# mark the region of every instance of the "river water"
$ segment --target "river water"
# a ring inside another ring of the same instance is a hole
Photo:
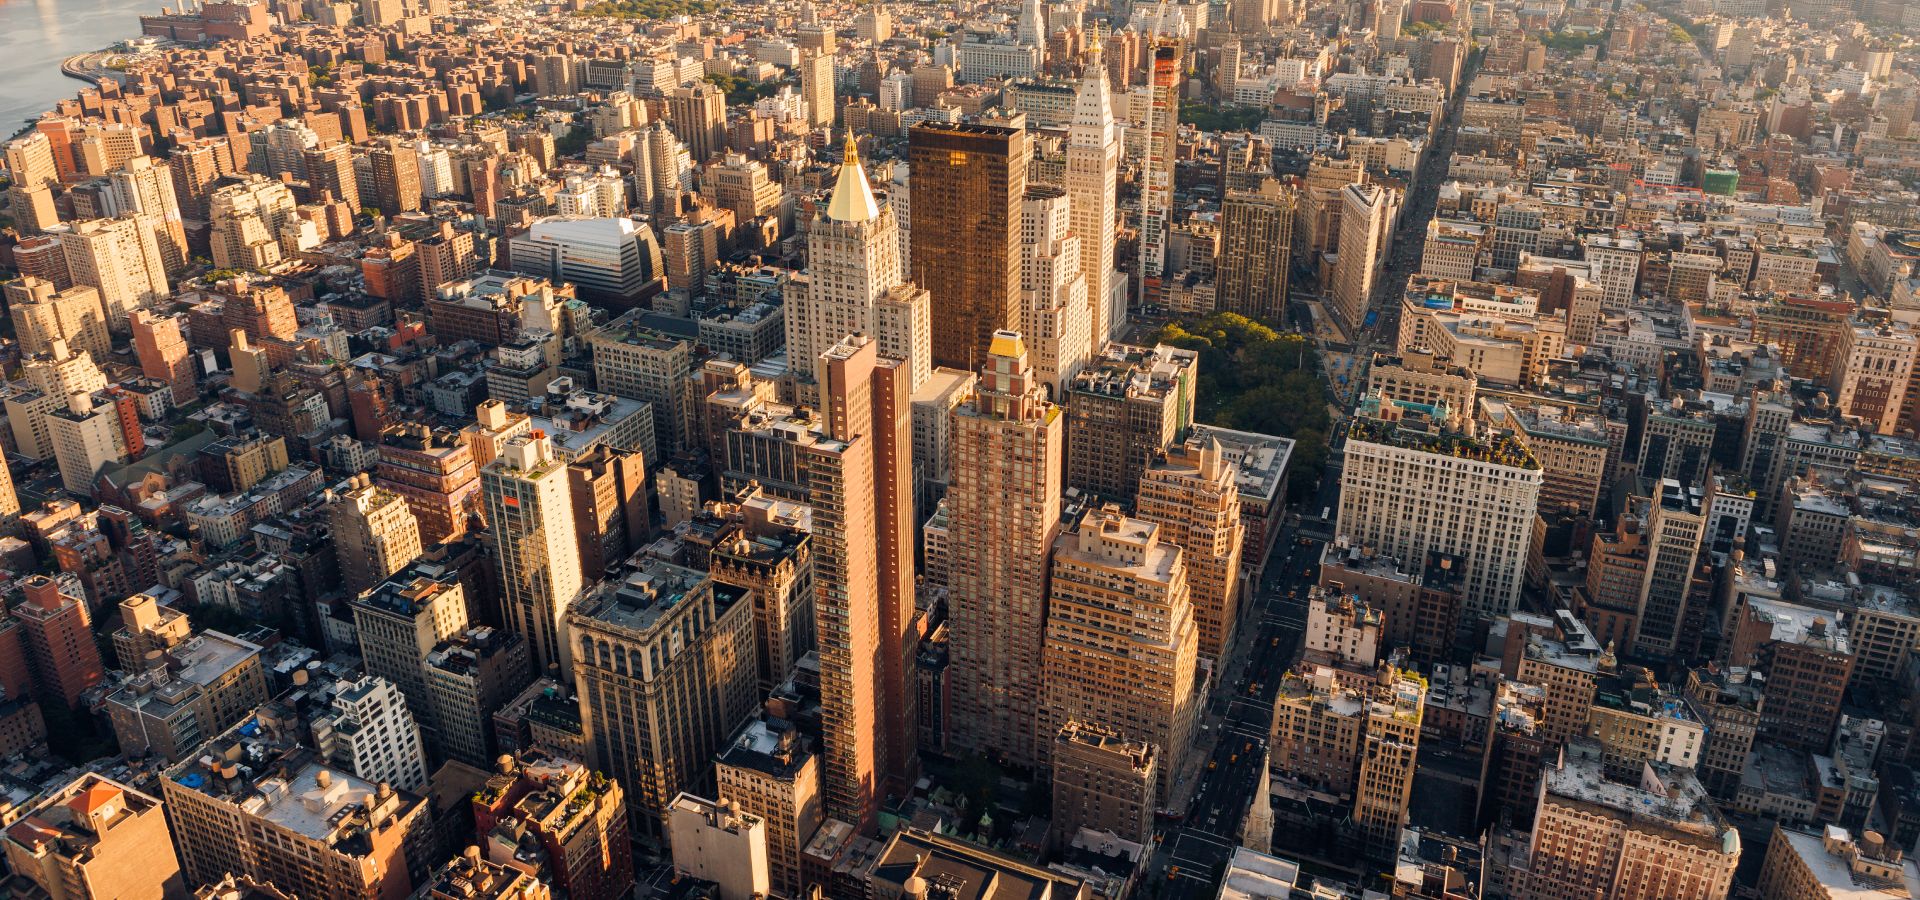
[[[118,41],[139,36],[139,14],[158,13],[163,5],[182,6],[185,0],[0,0],[0,138],[13,134],[25,124],[23,120],[37,116],[58,100],[86,87],[87,83],[61,75],[59,65],[68,56],[106,48]]]

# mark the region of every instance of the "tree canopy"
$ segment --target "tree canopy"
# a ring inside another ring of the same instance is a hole
[[[1226,133],[1257,129],[1266,116],[1266,110],[1259,107],[1219,106],[1202,103],[1181,103],[1178,115],[1181,123],[1191,124],[1202,131]]]
[[[779,91],[780,82],[773,80],[754,82],[740,76],[726,73],[715,73],[705,76],[705,81],[721,89],[726,95],[726,100],[729,105],[740,105],[752,103],[756,100],[772,96]]]
[[[1196,419],[1201,423],[1292,438],[1296,441],[1290,475],[1290,493],[1312,490],[1326,458],[1325,437],[1331,424],[1327,400],[1327,385],[1316,349],[1303,335],[1276,332],[1273,328],[1238,314],[1221,312],[1198,319],[1170,323],[1153,334],[1152,341],[1195,351],[1200,355]]]
[[[1571,55],[1578,55],[1587,47],[1601,43],[1604,36],[1598,33],[1587,33],[1568,31],[1563,31],[1539,37],[1541,41],[1548,49]]]
[[[628,19],[654,20],[686,15],[701,15],[717,11],[725,5],[721,0],[602,0],[586,8],[586,15]]]

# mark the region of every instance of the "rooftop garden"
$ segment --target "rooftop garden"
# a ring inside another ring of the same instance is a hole
[[[1482,438],[1450,431],[1427,431],[1400,427],[1397,423],[1357,416],[1349,425],[1348,438],[1453,457],[1459,459],[1537,470],[1541,466],[1527,447],[1511,435],[1503,432],[1493,432]]]

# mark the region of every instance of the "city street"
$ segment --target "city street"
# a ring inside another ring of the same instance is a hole
[[[1243,837],[1242,829],[1265,767],[1274,700],[1280,680],[1297,657],[1304,633],[1306,597],[1317,576],[1317,563],[1324,544],[1290,523],[1279,534],[1267,565],[1267,577],[1246,611],[1229,668],[1209,700],[1206,719],[1211,747],[1205,767],[1182,820],[1163,823],[1160,845],[1146,877],[1154,883],[1147,896],[1178,898],[1213,898],[1217,879]],[[1315,517],[1337,493],[1338,471],[1329,467],[1315,496],[1297,508],[1301,515]]]
[[[1262,780],[1278,684],[1298,657],[1305,630],[1306,602],[1326,542],[1332,539],[1339,494],[1339,442],[1337,430],[1328,464],[1312,498],[1294,506],[1267,562],[1265,579],[1245,613],[1240,632],[1207,705],[1202,748],[1211,745],[1183,817],[1162,821],[1154,854],[1143,876],[1142,896],[1196,900],[1209,900],[1217,895],[1219,879],[1242,838],[1247,815]],[[1439,187],[1447,175],[1465,82],[1473,77],[1468,69],[1411,186],[1401,224],[1371,304],[1379,314],[1373,328],[1356,336],[1346,391],[1336,390],[1335,402],[1349,413],[1364,388],[1373,348],[1393,349],[1397,341],[1400,301],[1409,277],[1418,270],[1427,226],[1435,212]]]

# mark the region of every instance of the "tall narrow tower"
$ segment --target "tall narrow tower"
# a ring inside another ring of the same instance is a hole
[[[1071,205],[1072,227],[1081,240],[1081,269],[1084,274],[1093,330],[1089,346],[1096,350],[1113,337],[1126,319],[1125,300],[1114,300],[1116,190],[1122,146],[1115,120],[1098,31],[1091,36],[1085,71],[1076,91],[1066,150],[1066,184]]]
[[[1216,262],[1216,308],[1277,322],[1285,316],[1293,226],[1296,213],[1296,202],[1294,190],[1269,177],[1257,191],[1229,191],[1221,207],[1219,231],[1221,243]]]
[[[903,789],[913,778],[911,699],[906,683],[912,644],[907,635],[913,614],[911,424],[905,363],[881,358],[876,341],[865,334],[847,335],[817,357],[815,374],[825,415],[822,430],[792,442],[806,480],[812,523],[814,609],[819,649],[823,744],[822,790],[827,813],[868,834],[876,825],[885,778]]]
[[[1069,721],[1089,722],[1117,729],[1123,737],[1156,745],[1168,772],[1180,772],[1192,745],[1198,707],[1193,685],[1198,661],[1197,634],[1183,554],[1178,546],[1162,541],[1159,525],[1122,515],[1115,504],[1089,510],[1059,536],[1054,545],[1043,656],[1045,676],[1036,746],[1045,753]],[[1163,803],[1176,779],[1169,777],[1158,785]]]
[[[823,790],[827,814],[867,831],[878,811],[878,734],[880,647],[872,415],[872,374],[877,360],[871,340],[849,336],[814,359],[826,422],[825,433],[802,445],[808,500],[813,510],[812,542],[824,753]]]
[[[1023,208],[1022,333],[1032,350],[1036,374],[1049,388],[1053,398],[1062,398],[1069,381],[1086,364],[1092,353],[1089,302],[1079,260],[1084,250],[1081,238],[1071,230],[1071,201],[1066,192],[1049,185],[1036,185],[1029,189]]]
[[[1162,38],[1152,48],[1151,69],[1146,87],[1150,94],[1143,166],[1140,278],[1139,298],[1143,305],[1164,272],[1175,179],[1175,157],[1177,148],[1178,102],[1183,72],[1183,45],[1179,40]]]
[[[1020,45],[1039,48],[1044,55],[1049,31],[1043,6],[1041,0],[1025,0],[1018,23],[1016,37]]]
[[[568,610],[583,586],[566,465],[555,456],[550,440],[540,429],[510,440],[499,457],[481,472],[482,491],[499,571],[503,606],[509,628],[525,636],[532,648],[536,665],[543,673],[556,665],[563,674],[571,671],[571,644],[562,629]]]
[[[1032,766],[1042,757],[1036,743],[1049,560],[1061,513],[1064,418],[1057,407],[1046,401],[1029,363],[1021,335],[1002,330],[994,334],[974,398],[956,411],[950,504],[952,557],[968,564],[955,566],[950,578],[949,627],[951,649],[949,719],[950,742],[960,749],[992,753],[1015,765]]]

